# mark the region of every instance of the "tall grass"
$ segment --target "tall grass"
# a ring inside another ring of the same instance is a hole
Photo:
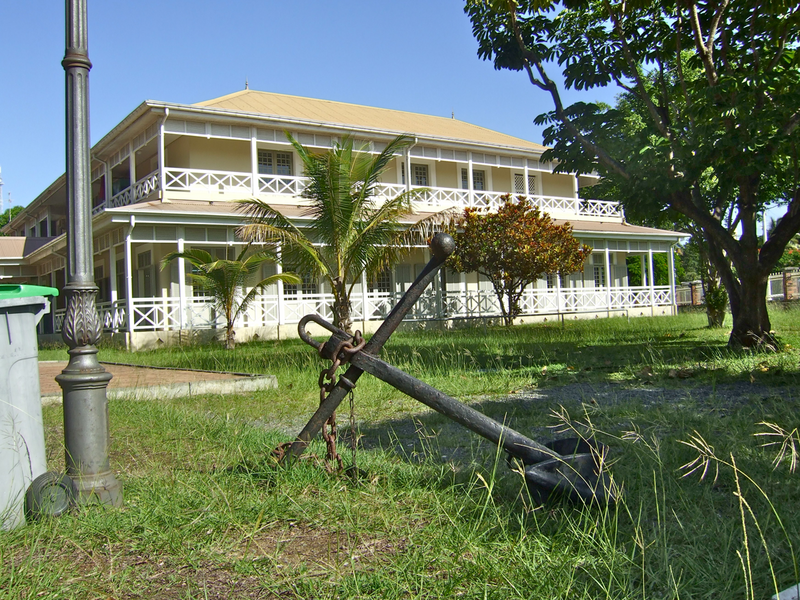
[[[697,315],[668,319],[616,319],[497,329],[398,332],[387,345],[383,358],[537,439],[570,432],[593,436],[611,447],[611,474],[623,490],[620,502],[604,507],[534,502],[521,475],[508,467],[497,447],[468,433],[365,375],[356,388],[356,412],[361,442],[357,464],[365,473],[358,479],[326,474],[319,464],[324,448],[315,441],[307,457],[290,468],[276,465],[269,451],[295,434],[315,409],[317,372],[323,365],[312,350],[294,341],[240,345],[233,353],[213,347],[192,347],[134,354],[102,349],[103,360],[276,373],[281,387],[247,396],[208,396],[158,401],[110,402],[111,462],[124,486],[125,508],[84,507],[61,519],[40,522],[0,535],[0,598],[276,597],[287,598],[559,598],[569,599],[766,598],[800,579],[797,565],[800,488],[792,465],[799,439],[798,320],[791,314],[772,317],[788,349],[775,355],[727,351],[725,331],[707,331]],[[59,407],[44,407],[50,467],[63,468],[62,425]],[[547,400],[562,385],[576,383],[574,395]],[[42,350],[42,358],[60,358],[57,350]]]

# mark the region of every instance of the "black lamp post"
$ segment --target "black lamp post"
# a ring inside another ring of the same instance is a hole
[[[122,488],[110,468],[108,453],[109,441],[107,386],[112,376],[98,362],[96,344],[102,334],[102,323],[96,308],[97,286],[94,281],[93,264],[93,242],[91,216],[91,181],[88,115],[88,77],[91,66],[88,56],[88,45],[86,0],[66,0],[66,52],[62,64],[66,73],[66,176],[68,211],[67,252],[67,276],[64,290],[67,306],[61,335],[69,348],[69,363],[56,379],[63,391],[63,403],[67,475],[75,482],[80,503],[96,502],[118,506],[122,504]]]

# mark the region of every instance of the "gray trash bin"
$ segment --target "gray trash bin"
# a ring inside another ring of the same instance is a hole
[[[12,529],[25,523],[24,503],[26,491],[32,480],[46,471],[46,462],[38,365],[38,344],[36,327],[42,316],[50,311],[50,303],[46,296],[56,296],[60,293],[54,288],[30,285],[0,284],[0,526],[4,529]]]

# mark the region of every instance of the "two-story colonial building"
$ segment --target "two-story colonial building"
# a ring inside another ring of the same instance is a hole
[[[247,90],[192,105],[145,101],[92,147],[93,226],[95,278],[99,288],[98,306],[108,331],[135,349],[223,326],[208,297],[191,285],[189,264],[179,260],[160,270],[160,260],[171,251],[201,247],[220,257],[238,252],[244,243],[235,232],[245,220],[234,201],[257,196],[302,226],[306,219],[299,196],[305,184],[301,164],[286,137],[287,130],[304,145],[324,152],[346,133],[375,152],[400,133],[414,137],[414,145],[393,160],[381,181],[381,194],[388,197],[414,187],[427,187],[408,222],[447,208],[498,207],[503,194],[524,195],[559,222],[570,221],[577,238],[594,249],[582,271],[565,277],[548,276],[525,291],[522,320],[627,315],[658,315],[675,313],[673,246],[684,234],[627,224],[621,207],[613,202],[579,199],[578,189],[593,184],[592,177],[553,173],[553,165],[540,159],[546,147],[450,118]],[[66,187],[63,176],[48,187],[3,230],[12,237],[0,239],[0,278],[62,288],[65,282]],[[312,311],[331,319],[332,296],[323,282],[306,277],[302,285],[275,285],[260,297],[237,326],[237,339],[294,337],[297,320]],[[415,322],[498,316],[499,310],[491,285],[476,274],[463,275],[446,271],[408,318]],[[373,282],[363,280],[353,295],[354,324],[367,331],[375,328],[428,260],[427,248],[412,248],[405,260]],[[669,285],[655,286],[652,256],[665,252],[670,269]],[[626,259],[633,254],[641,259],[644,286],[629,286]],[[44,334],[58,332],[63,316],[63,296],[56,299],[56,310],[41,326]],[[265,276],[282,266],[266,265]]]

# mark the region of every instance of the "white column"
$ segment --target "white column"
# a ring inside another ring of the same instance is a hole
[[[610,264],[610,253],[608,248],[606,247],[604,254],[605,274],[606,296],[607,302],[607,306],[609,310],[612,308],[611,281]],[[607,247],[607,241],[606,244]]]
[[[524,183],[524,192],[527,198],[531,192],[529,188],[529,174],[527,162],[527,158],[525,161],[523,173]],[[513,180],[512,185],[513,187]],[[512,176],[513,178],[513,173]]]
[[[677,314],[677,306],[675,288],[675,279],[674,256],[674,246],[670,244],[668,256],[668,269],[670,292],[671,305],[673,306],[673,312]]]
[[[468,153],[467,178],[469,203],[470,207],[475,205],[474,192],[473,175],[473,171],[472,154],[471,152]]]
[[[283,281],[279,280],[277,282],[277,320],[279,326],[284,324],[285,320],[284,295],[284,286]],[[277,253],[278,259],[276,263],[276,274],[280,274],[283,272],[282,263],[282,257],[281,246],[278,244]]]
[[[133,308],[133,280],[132,257],[132,232],[135,225],[135,217],[131,215],[130,226],[126,234],[125,243],[126,300],[127,328],[129,334],[133,332],[134,319]]]
[[[410,149],[406,148],[405,153],[405,183],[406,191],[410,191],[411,187],[411,174],[412,176],[411,170],[410,157],[411,157],[410,153]]]
[[[178,275],[179,297],[179,329],[183,331],[186,327],[186,318],[187,300],[186,295],[185,258],[178,258]],[[179,225],[178,230],[177,250],[180,254],[185,251],[184,234],[184,227]]]
[[[650,300],[651,306],[655,306],[654,280],[653,259],[652,245],[648,241],[648,282],[650,290]]]
[[[115,304],[118,299],[116,263],[116,247],[112,244],[109,249],[109,264],[110,292],[111,310],[113,316],[116,310]]]
[[[136,164],[135,153],[133,149],[132,144],[129,144],[129,176],[131,191],[131,203],[135,203],[135,199],[133,196],[133,185],[136,181]]]
[[[362,329],[366,330],[366,323],[368,319],[369,315],[368,306],[368,289],[366,272],[362,272],[361,276],[362,296]]]
[[[110,165],[106,162],[104,162],[104,170],[105,174],[104,179],[104,194],[106,201],[106,207],[110,207],[110,201],[112,197],[112,176],[111,169]]]
[[[575,214],[578,214],[580,209],[579,186],[578,177],[574,176],[572,179],[573,189],[573,196],[575,204]]]
[[[251,137],[250,145],[251,157],[251,196],[256,197],[258,194],[259,189],[258,172],[258,156],[256,127],[250,127]]]
[[[645,287],[649,285],[649,280],[647,276],[647,269],[646,264],[645,255],[640,255],[640,261],[641,283],[641,287]]]
[[[165,123],[169,113],[169,109],[166,107],[164,118],[160,121],[159,126],[158,141],[159,145],[158,154],[158,179],[159,199],[164,199],[166,187],[165,174]]]

